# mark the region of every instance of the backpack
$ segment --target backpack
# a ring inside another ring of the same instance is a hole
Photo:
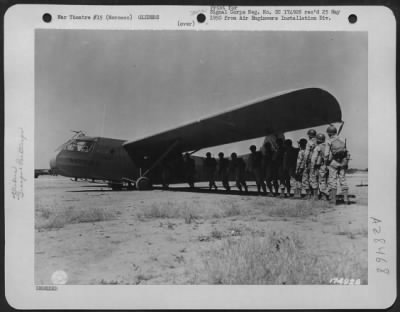
[[[331,141],[331,152],[334,159],[342,159],[346,157],[347,155],[346,144],[347,143],[338,137]]]

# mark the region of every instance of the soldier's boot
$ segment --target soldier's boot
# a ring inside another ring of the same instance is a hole
[[[330,192],[330,203],[336,205],[336,197],[337,191],[336,189],[332,189]]]
[[[344,204],[347,205],[349,204],[348,194],[348,190],[343,190],[342,194],[343,193],[344,200]]]
[[[248,192],[248,188],[246,184],[244,185],[245,191],[247,194]]]
[[[235,184],[236,187],[240,190],[241,190],[241,184],[240,183],[236,181]]]
[[[330,200],[329,199],[328,193],[327,195],[325,192],[321,192],[321,200],[326,201]]]
[[[267,193],[266,186],[264,183],[260,186],[262,186],[263,193],[266,194]]]
[[[269,196],[272,196],[273,192],[272,185],[271,183],[267,181],[266,183],[267,191],[269,192]]]
[[[294,197],[298,199],[299,198],[301,198],[301,189],[300,188],[296,188],[295,190],[295,194]]]
[[[279,187],[278,183],[274,183],[274,195],[273,196],[275,197],[279,195]]]
[[[283,187],[280,191],[280,195],[279,196],[280,198],[284,198],[285,189]]]

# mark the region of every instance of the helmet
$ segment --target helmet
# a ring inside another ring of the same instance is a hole
[[[325,135],[322,133],[318,133],[316,137],[318,143],[319,142],[325,142]]]
[[[327,128],[326,133],[327,131],[328,135],[333,135],[337,134],[337,130],[335,126],[331,125]]]
[[[234,151],[231,155],[231,158],[236,158],[237,156],[237,155]]]
[[[307,145],[307,141],[308,143],[307,139],[303,138],[301,139],[300,139],[298,143],[299,143],[300,146],[304,146]]]
[[[211,155],[210,151],[209,153],[208,151],[206,154],[207,157],[210,157]]]
[[[316,132],[314,129],[311,129],[307,131],[307,135],[310,137],[315,137],[317,133]]]
[[[250,148],[251,151],[256,151],[256,146],[255,145],[251,145]]]
[[[218,155],[219,157],[223,157],[224,155],[223,151],[222,153],[221,151]]]

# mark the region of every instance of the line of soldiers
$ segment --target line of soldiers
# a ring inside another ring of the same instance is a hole
[[[305,191],[309,198],[328,200],[329,198],[334,204],[336,201],[337,187],[339,183],[344,198],[344,202],[348,204],[348,187],[345,176],[348,165],[350,159],[350,155],[347,149],[346,140],[344,140],[337,135],[337,128],[331,124],[326,131],[328,135],[328,141],[323,133],[318,133],[312,128],[307,132],[308,140],[303,139],[299,141],[300,149],[297,160],[296,174],[300,189]]]
[[[218,155],[219,159],[218,164],[215,158],[211,157],[211,153],[207,151],[204,161],[204,167],[206,178],[209,182],[209,187],[210,191],[213,187],[217,191],[217,187],[215,183],[216,171],[221,179],[222,184],[224,188],[228,191],[230,190],[229,179],[230,174],[232,173],[234,177],[238,190],[248,192],[248,189],[245,178],[245,170],[246,166],[245,162],[242,158],[238,157],[236,153],[231,153],[231,161],[224,157],[224,153],[220,152]]]
[[[215,180],[217,175],[220,179],[225,190],[230,191],[229,178],[233,174],[238,190],[248,192],[246,181],[246,170],[251,173],[255,180],[257,187],[257,192],[267,194],[267,189],[272,196],[289,197],[291,193],[291,178],[295,179],[294,197],[299,198],[309,198],[336,201],[337,185],[340,184],[345,203],[348,203],[348,188],[345,175],[350,157],[346,145],[346,141],[337,136],[337,128],[331,125],[327,129],[328,141],[323,133],[317,133],[313,128],[307,132],[308,140],[304,138],[299,140],[299,148],[294,148],[291,139],[276,138],[276,147],[268,141],[264,143],[262,148],[258,151],[255,145],[250,146],[250,153],[247,160],[247,169],[244,159],[232,152],[230,160],[224,157],[224,153],[220,152],[218,156],[218,161],[208,152],[204,161],[203,166],[206,178],[209,182],[209,189],[218,189]],[[186,179],[190,186],[194,188],[194,175],[195,169],[194,160],[186,153],[184,157]]]

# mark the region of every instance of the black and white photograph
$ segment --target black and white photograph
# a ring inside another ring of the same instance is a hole
[[[395,271],[395,92],[393,39],[392,27],[378,22],[391,13],[386,9],[379,10],[343,8],[196,7],[178,8],[173,14],[169,7],[92,7],[22,6],[11,10],[6,19],[5,56],[6,132],[5,136],[6,250],[6,283],[10,299],[16,307],[114,308],[205,308],[294,308],[329,308],[387,306],[393,296]],[[279,295],[293,298],[283,305]],[[31,304],[19,304],[22,294]],[[27,17],[25,24],[18,28],[23,15]]]
[[[230,32],[90,30],[45,30],[35,32],[35,283],[48,285],[61,270],[67,284],[330,284],[334,283],[367,284],[368,149],[367,56],[368,39],[366,32],[258,32],[244,31]]]

